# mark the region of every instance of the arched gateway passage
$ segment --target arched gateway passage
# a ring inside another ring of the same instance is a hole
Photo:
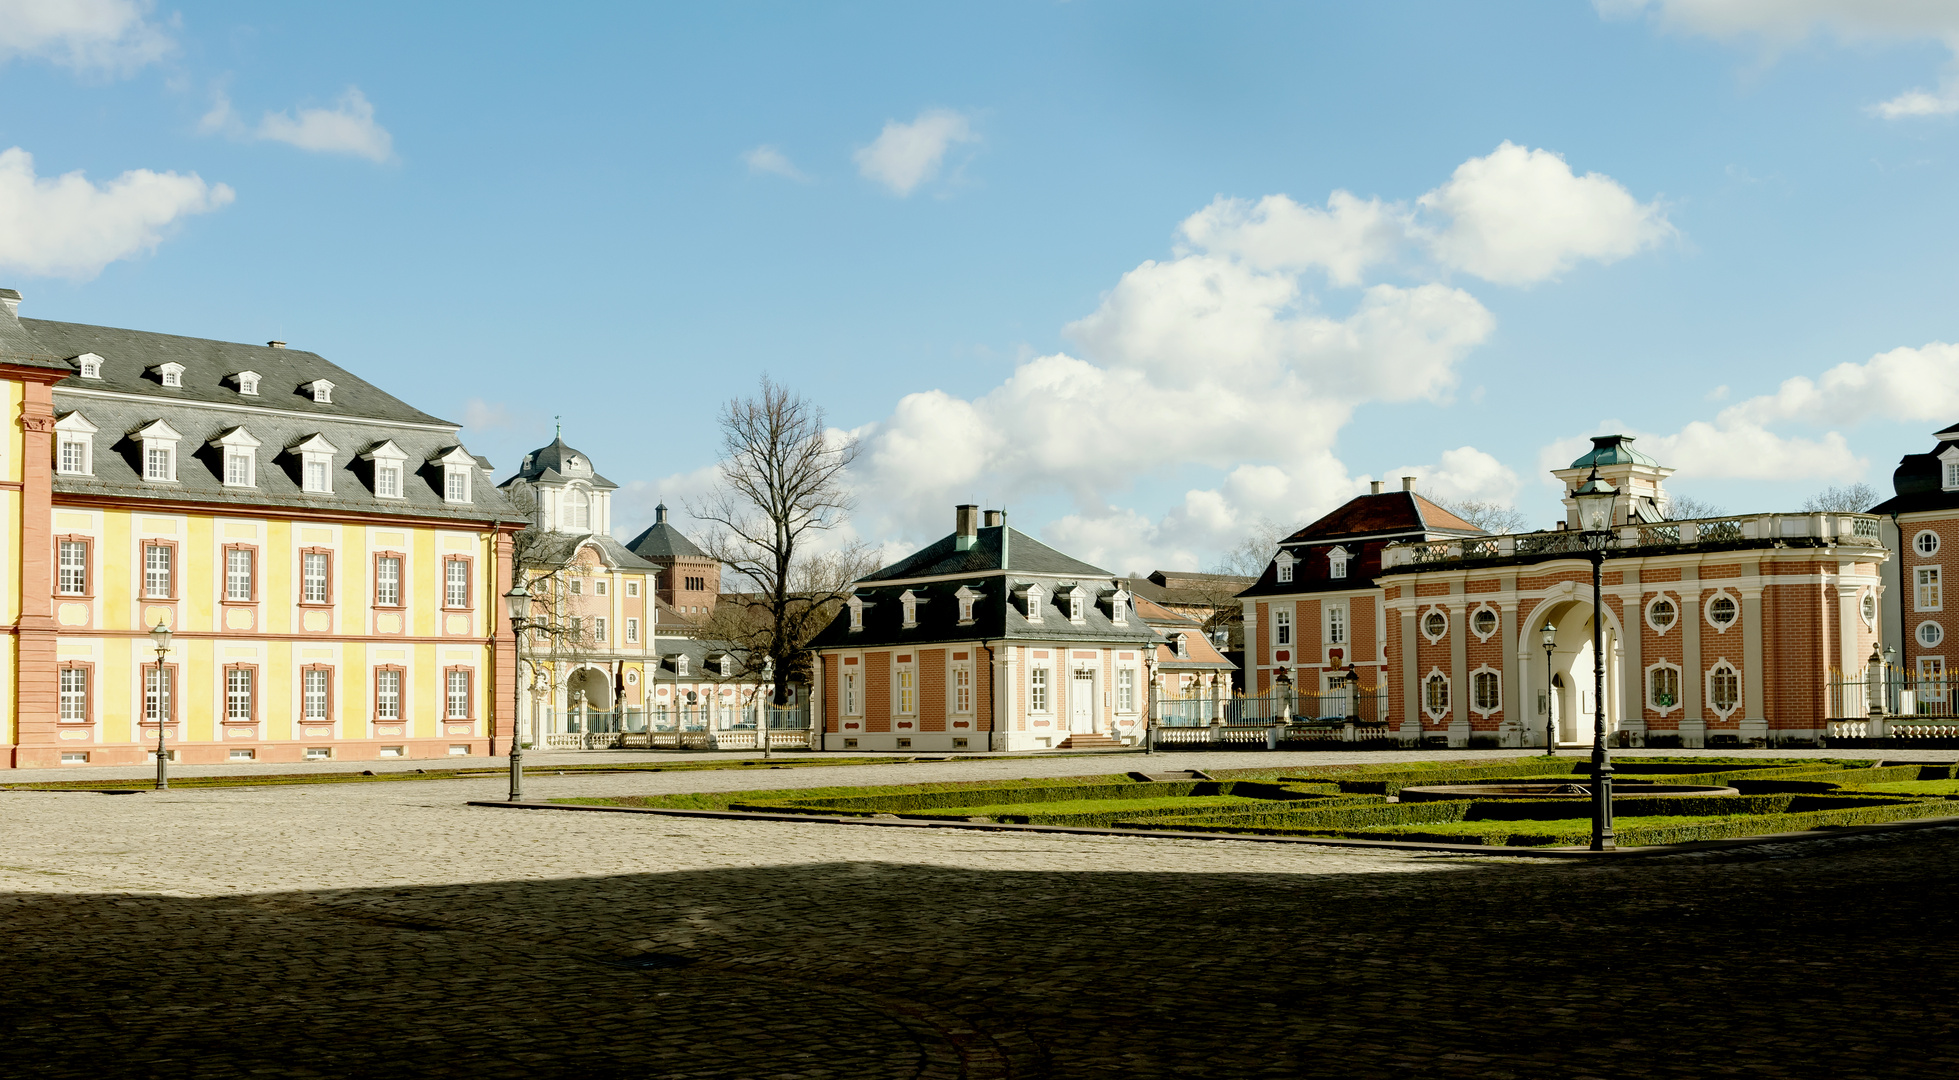
[[[1552,599],[1534,609],[1521,636],[1519,652],[1529,711],[1522,740],[1524,746],[1542,746],[1547,718],[1555,724],[1558,746],[1589,746],[1593,738],[1595,674],[1600,662],[1594,653],[1593,634],[1594,613],[1589,597]],[[1604,702],[1608,737],[1618,729],[1623,668],[1620,625],[1608,608],[1604,624]],[[1543,632],[1547,623],[1555,626],[1547,671]]]

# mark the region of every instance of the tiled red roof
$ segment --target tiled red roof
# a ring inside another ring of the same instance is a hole
[[[1309,542],[1318,539],[1349,535],[1362,535],[1388,532],[1436,529],[1478,533],[1483,531],[1416,493],[1397,491],[1357,497],[1287,538],[1284,543]]]

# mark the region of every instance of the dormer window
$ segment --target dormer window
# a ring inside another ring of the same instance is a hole
[[[1949,491],[1959,490],[1959,444],[1948,448],[1937,457],[1941,463],[1942,490]]]
[[[151,482],[175,482],[177,478],[177,448],[182,436],[166,423],[159,420],[132,432],[132,437],[142,442],[142,470],[144,480]]]
[[[182,376],[185,369],[183,365],[173,362],[167,362],[159,365],[154,369],[158,374],[162,386],[170,388],[182,388]]]
[[[103,358],[96,354],[90,353],[85,353],[76,358],[79,366],[81,379],[100,380],[102,376],[102,370]]]
[[[1289,583],[1293,581],[1293,569],[1296,559],[1288,552],[1281,551],[1275,560],[1276,580],[1280,583]]]
[[[974,620],[974,604],[981,594],[964,585],[954,594],[958,605],[958,620],[961,625],[971,624]]]
[[[681,654],[676,657],[676,674],[684,677],[689,674],[689,663],[688,658],[685,654]]]
[[[723,654],[720,659],[719,666],[720,675],[724,678],[732,677],[733,673],[733,660],[731,655]]]
[[[335,384],[328,380],[322,379],[317,379],[303,385],[301,389],[307,393],[315,404],[332,404],[332,394]]]
[[[1118,589],[1111,598],[1111,622],[1117,626],[1127,626],[1130,596],[1126,590]]]
[[[241,426],[230,429],[211,441],[210,445],[222,455],[222,481],[225,487],[251,488],[255,486],[256,462],[256,450],[261,444]]]
[[[1071,592],[1069,600],[1069,615],[1070,621],[1076,624],[1084,623],[1086,610],[1086,602],[1081,590],[1077,588]]]
[[[246,396],[258,396],[261,376],[255,372],[247,370],[234,374],[233,379],[236,384],[238,394]]]
[[[288,451],[301,459],[301,486],[303,492],[318,494],[333,494],[333,460],[337,449],[321,435],[316,434],[287,447]]]
[[[78,411],[72,411],[55,422],[56,450],[55,464],[57,473],[69,475],[92,475],[92,437],[98,429]]]
[[[374,494],[379,498],[398,499],[405,497],[403,484],[405,453],[391,440],[386,440],[369,448],[359,456],[372,465]]]
[[[444,500],[451,503],[469,503],[471,499],[471,475],[477,464],[476,459],[461,447],[457,446],[431,458],[431,463],[440,465],[443,471],[442,489]]]
[[[1175,653],[1178,659],[1189,659],[1189,644],[1188,635],[1184,634],[1177,634],[1175,641]]]
[[[1045,597],[1043,589],[1038,585],[1031,585],[1026,592],[1026,617],[1029,622],[1038,623],[1042,621]]]
[[[917,627],[917,612],[919,600],[911,590],[907,589],[900,597],[902,609],[902,620],[903,628],[909,629]]]
[[[849,630],[854,631],[860,631],[864,630],[863,616],[864,602],[853,594],[846,603],[849,613]]]
[[[1329,564],[1329,577],[1333,579],[1345,579],[1348,575],[1348,565],[1351,555],[1342,547],[1337,547],[1328,554]]]

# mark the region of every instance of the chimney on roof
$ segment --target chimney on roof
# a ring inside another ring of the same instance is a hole
[[[9,288],[0,288],[0,308],[4,308],[8,315],[15,315],[22,299],[21,295],[17,290]]]
[[[1414,491],[1417,478],[1414,476],[1403,476],[1401,478],[1403,491],[1410,492]]]
[[[1375,495],[1383,494],[1384,482],[1379,480],[1370,481],[1370,494]]]
[[[963,552],[976,546],[979,523],[979,507],[974,504],[958,504],[955,510],[955,549]]]
[[[286,341],[272,340],[266,343],[268,347],[276,349],[285,349],[287,345]]]
[[[991,528],[1001,526],[1003,522],[1002,511],[996,510],[986,510],[984,513],[984,526]]]

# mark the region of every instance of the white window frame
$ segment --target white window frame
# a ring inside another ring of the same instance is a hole
[[[1724,720],[1742,708],[1745,689],[1741,676],[1741,669],[1722,656],[1710,666],[1704,678],[1705,701],[1709,710]],[[1733,702],[1725,711],[1719,706],[1716,691],[1716,680],[1724,671],[1732,676],[1735,694]]]
[[[1677,664],[1663,660],[1647,666],[1645,670],[1644,691],[1645,707],[1663,717],[1683,707],[1682,670]],[[1660,673],[1669,673],[1672,677],[1674,694],[1672,704],[1661,705],[1656,699],[1657,685]]]
[[[639,632],[640,620],[636,617],[625,617],[625,643],[630,644],[638,644],[640,640]]]
[[[1290,552],[1282,550],[1275,558],[1275,576],[1277,583],[1291,583],[1294,579],[1294,565],[1296,561]]]
[[[1274,611],[1274,646],[1292,646],[1293,621],[1291,612],[1281,607]]]
[[[58,717],[61,722],[84,722],[88,720],[89,669],[84,667],[64,667],[59,670],[58,681]]]
[[[1643,614],[1646,623],[1656,634],[1663,636],[1679,625],[1683,605],[1675,595],[1662,591],[1654,594],[1646,603]],[[1657,619],[1656,610],[1663,603],[1671,607],[1671,618],[1664,625]]]
[[[373,493],[377,498],[394,499],[405,499],[405,462],[407,455],[391,440],[386,440],[365,450],[359,455],[362,460],[369,463],[373,471]]]
[[[1114,625],[1121,626],[1127,626],[1130,599],[1130,595],[1126,590],[1118,589],[1111,595],[1111,620]]]
[[[1430,672],[1424,676],[1421,684],[1422,710],[1430,719],[1439,721],[1450,714],[1452,705],[1452,689],[1449,683],[1449,677],[1438,668],[1432,668]],[[1439,696],[1440,700],[1438,705],[1437,696],[1432,687],[1439,684],[1441,688]]]
[[[899,596],[902,612],[902,628],[911,629],[917,626],[917,613],[918,597],[908,589]]]
[[[256,551],[249,547],[229,547],[223,551],[225,590],[225,600],[231,602],[250,602],[255,599]],[[242,575],[237,564],[242,560],[243,566]]]
[[[1451,620],[1446,609],[1438,605],[1432,605],[1418,615],[1418,630],[1432,644],[1440,643],[1447,637]],[[1441,615],[1441,629],[1433,633],[1429,632],[1433,615]]]
[[[301,458],[301,491],[310,494],[333,494],[334,459],[339,450],[321,435],[314,434],[287,446],[288,451]]]
[[[1914,685],[1917,700],[1927,702],[1943,702],[1947,700],[1948,692],[1945,677],[1944,656],[1928,656],[1916,657],[1916,678]]]
[[[175,556],[177,549],[174,545],[153,543],[146,541],[140,545],[141,549],[144,599],[175,599]],[[161,559],[152,557],[159,555]]]
[[[309,604],[327,604],[332,596],[331,580],[332,560],[330,553],[309,551],[300,554],[301,580],[301,602]],[[313,573],[316,561],[320,569],[318,574]]]
[[[379,554],[375,560],[375,571],[376,585],[374,602],[377,606],[392,607],[402,606],[404,569],[405,557],[394,554]]]
[[[1321,604],[1323,620],[1323,644],[1327,646],[1348,646],[1351,626],[1349,602],[1345,599],[1324,599]]]
[[[1503,702],[1502,673],[1484,663],[1469,673],[1471,694],[1470,709],[1476,715],[1486,717],[1502,710]],[[1483,702],[1483,688],[1488,685],[1494,685],[1494,703],[1485,706]]]
[[[256,452],[261,443],[242,427],[236,427],[227,431],[210,441],[209,445],[218,450],[221,456],[221,481],[224,486],[235,488],[254,488],[256,483]],[[234,477],[233,462],[241,463],[240,475]]]
[[[65,475],[92,475],[92,437],[99,430],[78,411],[72,411],[55,422],[55,467],[57,473]],[[79,447],[79,458],[74,467],[70,467],[65,452],[69,446]]]
[[[448,558],[444,560],[443,607],[450,609],[468,609],[471,590],[470,572],[473,564],[468,561],[460,558]]]
[[[1045,601],[1045,591],[1039,584],[1029,586],[1026,593],[1026,611],[1025,616],[1028,622],[1041,623],[1044,617]]]
[[[1704,616],[1708,625],[1718,633],[1724,633],[1740,623],[1742,615],[1741,600],[1727,589],[1718,589],[1708,597],[1703,606]],[[1725,623],[1718,620],[1715,615],[1716,603],[1724,599],[1732,603],[1733,617]]]
[[[917,663],[913,661],[901,663],[894,662],[893,679],[893,715],[910,718],[918,715]]]
[[[441,492],[444,502],[454,505],[469,504],[472,500],[472,476],[478,465],[476,459],[460,446],[454,446],[429,458],[430,463],[441,466],[443,477]],[[597,500],[588,500],[588,522],[582,527],[588,530],[594,528],[590,515],[595,514],[596,507],[590,505]]]
[[[86,541],[62,539],[57,542],[57,595],[68,596],[88,596],[89,555],[92,544]],[[79,552],[79,559],[70,559],[71,552]]]
[[[402,719],[402,687],[404,671],[397,669],[382,668],[376,670],[375,716],[377,721],[398,721]]]
[[[444,677],[444,708],[445,718],[451,720],[469,720],[473,695],[473,671],[463,668],[455,668],[446,671]]]
[[[1914,534],[1912,542],[1913,551],[1919,557],[1929,558],[1937,555],[1940,547],[1940,537],[1934,530],[1924,529]]]
[[[1937,457],[1942,464],[1941,474],[1942,478],[1942,490],[1950,491],[1959,490],[1959,447],[1951,447]]]
[[[958,621],[960,625],[968,625],[974,622],[974,609],[976,600],[980,597],[980,593],[966,586],[962,586],[954,595],[958,605]]]
[[[1876,589],[1865,589],[1862,594],[1859,601],[1859,610],[1862,618],[1868,628],[1875,628],[1878,613],[1878,598]]]
[[[595,616],[593,620],[593,641],[600,644],[609,643],[609,621],[607,616]]]
[[[844,668],[841,674],[840,683],[841,706],[843,715],[850,717],[862,716],[859,680],[860,673],[854,666]]]
[[[1030,714],[1049,715],[1052,709],[1052,690],[1051,667],[1045,664],[1035,664],[1029,666],[1028,700]]]
[[[102,378],[101,370],[104,359],[99,355],[91,353],[84,353],[76,358],[81,379],[98,380]]]
[[[1121,666],[1116,669],[1116,709],[1118,713],[1131,714],[1137,711],[1136,677],[1137,671],[1133,666]]]
[[[156,366],[156,370],[159,376],[160,385],[170,388],[183,388],[182,376],[186,369],[184,365],[174,362],[166,362]]]
[[[637,598],[640,594],[640,586],[638,581],[627,581],[625,584],[625,596],[629,598]]]
[[[302,387],[310,396],[313,402],[317,404],[332,404],[332,394],[335,384],[325,379],[316,379],[306,384]]]
[[[256,719],[255,710],[256,680],[254,668],[239,666],[222,669],[225,688],[225,720],[233,722],[250,721]]]
[[[952,697],[953,715],[970,716],[973,712],[974,688],[973,684],[974,668],[971,662],[962,661],[952,663],[953,692]]]
[[[863,617],[864,602],[857,596],[853,595],[845,602],[849,613],[849,630],[853,632],[864,630]]]
[[[1937,566],[1918,566],[1913,568],[1915,610],[1921,612],[1931,612],[1942,611],[1942,577],[1941,568]]]
[[[182,438],[180,433],[163,421],[158,420],[136,430],[131,435],[142,443],[142,479],[152,483],[173,483],[177,481],[178,445]]]
[[[1351,555],[1341,546],[1333,549],[1328,553],[1328,567],[1330,579],[1347,579]]]
[[[233,374],[232,378],[238,387],[237,392],[244,396],[259,396],[259,384],[262,377],[259,373],[249,370],[244,370]]]
[[[1926,648],[1937,648],[1942,644],[1944,636],[1943,626],[1936,620],[1927,619],[1920,622],[1914,629],[1913,636],[1916,643],[1920,646]]]
[[[302,670],[301,689],[301,722],[322,723],[331,721],[332,694],[331,689],[332,669],[316,668],[306,668]]]
[[[1070,622],[1079,625],[1085,622],[1087,604],[1083,591],[1079,586],[1069,591],[1069,616]]]
[[[1471,609],[1466,619],[1466,625],[1478,641],[1487,641],[1501,630],[1502,620],[1500,611],[1492,604],[1484,602]],[[1483,630],[1478,625],[1486,612],[1490,617],[1488,630]]]

